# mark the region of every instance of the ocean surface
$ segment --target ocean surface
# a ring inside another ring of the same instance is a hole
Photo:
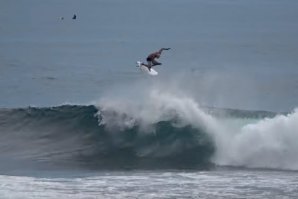
[[[298,198],[298,68],[298,2],[293,0],[118,0],[54,0],[50,1],[30,0],[25,1],[11,0],[1,0],[0,8],[0,198],[86,198],[244,198]],[[163,64],[156,67],[159,76],[148,76],[135,67],[138,60],[144,61],[149,53],[159,50],[162,47],[171,47],[170,51],[164,51],[160,59]],[[72,20],[74,14],[78,17]]]

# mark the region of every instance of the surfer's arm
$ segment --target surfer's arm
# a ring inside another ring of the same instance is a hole
[[[161,54],[163,50],[170,50],[170,48],[162,48],[157,52],[160,54]]]

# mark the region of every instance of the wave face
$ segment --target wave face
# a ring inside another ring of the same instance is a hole
[[[109,97],[103,98],[94,105],[85,106],[81,105],[67,105],[55,107],[38,108],[0,109],[0,130],[1,136],[0,149],[1,169],[11,166],[13,162],[21,162],[23,166],[35,164],[46,164],[51,167],[74,167],[98,169],[154,169],[167,168],[176,169],[209,168],[215,165],[238,166],[253,168],[287,169],[298,170],[298,145],[296,141],[298,137],[298,110],[285,114],[279,114],[261,111],[249,111],[200,107],[196,101],[191,97],[163,92],[153,89],[149,94],[134,100],[129,94],[126,98]]]
[[[189,124],[182,125],[178,123],[178,118],[168,118],[168,120],[159,120],[145,127],[143,122],[126,114],[116,112],[112,110],[98,108],[94,106],[86,106],[66,105],[56,107],[42,108],[4,109],[0,110],[0,128],[1,136],[0,151],[2,160],[28,160],[39,163],[49,163],[56,166],[87,167],[97,169],[116,169],[139,168],[145,169],[164,168],[198,168],[205,167],[210,164],[210,158],[214,152],[214,146],[209,135],[205,133],[203,129],[198,129]]]

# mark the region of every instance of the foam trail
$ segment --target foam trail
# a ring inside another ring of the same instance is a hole
[[[298,142],[297,144],[298,136],[298,110],[296,109],[293,113],[286,115],[279,115],[270,119],[266,118],[255,123],[245,125],[238,130],[233,132],[233,133],[225,131],[225,139],[221,139],[218,143],[216,156],[214,160],[217,164],[225,165],[246,166],[244,167],[261,168],[284,169],[298,170]]]

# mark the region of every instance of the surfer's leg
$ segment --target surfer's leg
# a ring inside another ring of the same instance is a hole
[[[153,64],[152,63],[152,61],[148,60],[147,60],[147,66],[145,67],[147,67],[150,72]]]
[[[163,64],[160,63],[155,60],[152,61],[152,66],[161,65]]]

